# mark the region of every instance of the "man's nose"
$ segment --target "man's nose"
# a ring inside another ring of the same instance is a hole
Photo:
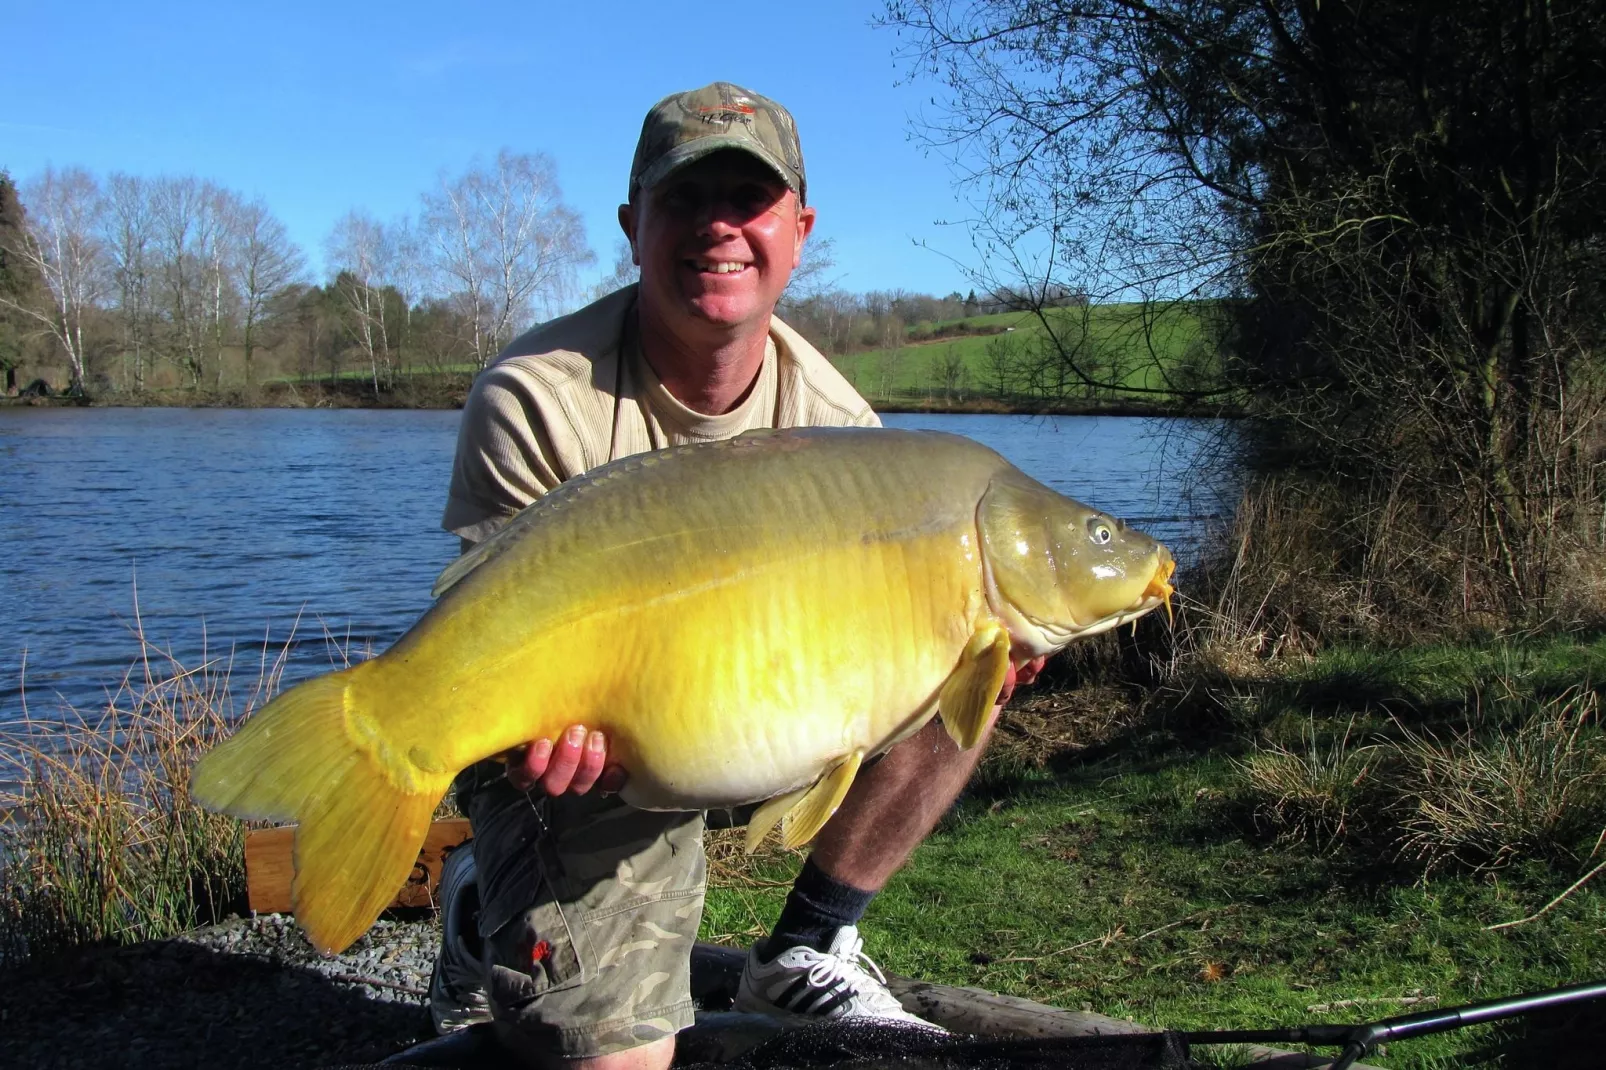
[[[723,198],[709,198],[699,206],[696,216],[696,225],[698,233],[719,237],[738,232],[742,221],[739,217],[739,211],[731,201]]]

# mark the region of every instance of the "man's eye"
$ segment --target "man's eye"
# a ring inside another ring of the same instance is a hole
[[[774,191],[762,185],[753,184],[743,186],[734,191],[731,198],[733,203],[741,208],[753,211],[761,211],[769,207],[778,198]]]
[[[695,191],[686,187],[676,187],[665,191],[660,202],[664,208],[679,213],[688,212],[696,209],[700,203],[700,199]]]

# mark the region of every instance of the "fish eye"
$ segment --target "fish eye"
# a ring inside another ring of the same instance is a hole
[[[1089,534],[1095,544],[1105,545],[1111,542],[1113,534],[1109,524],[1101,518],[1094,518],[1088,521]]]

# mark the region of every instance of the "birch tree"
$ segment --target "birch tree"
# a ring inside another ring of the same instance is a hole
[[[170,359],[188,374],[192,387],[199,388],[208,376],[221,383],[221,353],[225,335],[225,305],[232,292],[228,287],[225,268],[227,231],[225,221],[230,194],[211,183],[188,176],[156,179],[151,183],[155,224],[156,278],[158,297],[170,335],[166,348]]]
[[[156,219],[149,183],[137,176],[114,172],[107,180],[100,218],[102,240],[106,251],[121,329],[125,385],[139,392],[145,388],[147,367],[153,356],[150,350],[155,322],[153,269]],[[132,370],[127,367],[131,356]]]
[[[229,266],[234,291],[238,294],[245,381],[248,387],[254,383],[253,355],[259,342],[258,332],[273,296],[300,276],[303,270],[303,259],[300,251],[290,239],[284,226],[258,198],[250,202],[234,204],[230,219]]]
[[[35,300],[21,300],[0,293],[0,304],[45,328],[67,355],[70,371],[69,393],[82,394],[86,365],[85,316],[102,296],[106,283],[104,248],[97,235],[98,187],[92,176],[82,168],[46,169],[23,189],[24,225],[5,250],[7,259],[16,258],[19,269],[43,281],[44,292]]]
[[[531,318],[550,316],[574,290],[576,271],[595,259],[586,242],[580,217],[563,202],[552,161],[544,154],[516,154],[504,149],[489,166],[473,167],[455,180],[442,179],[437,190],[425,195],[422,228],[424,241],[439,275],[468,316],[474,357],[482,368]]]
[[[392,333],[395,327],[394,318],[387,310],[386,289],[397,263],[396,242],[385,226],[364,212],[354,210],[337,223],[326,244],[326,259],[336,274],[334,285],[344,308],[351,314],[352,334],[369,361],[372,386],[377,395],[381,389],[381,372],[387,383],[391,376]]]

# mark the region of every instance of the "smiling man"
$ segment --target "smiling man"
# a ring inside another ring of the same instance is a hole
[[[773,315],[814,224],[797,130],[788,111],[760,95],[723,82],[660,100],[644,121],[619,219],[641,270],[641,282],[517,338],[477,381],[464,411],[443,526],[471,545],[492,535],[519,510],[560,483],[607,461],[666,446],[730,438],[748,429],[815,425],[877,426],[870,407],[812,346]],[[606,793],[621,783],[602,735],[575,724],[558,741],[536,741],[508,765],[482,763],[459,778],[458,799],[475,829],[472,847],[453,854],[443,880],[444,943],[431,986],[431,1012],[440,1031],[493,1019],[504,1043],[531,1066],[667,1067],[677,1031],[692,1023],[688,958],[698,930],[704,893],[703,814],[634,811]],[[819,834],[773,932],[750,953],[737,1002],[742,1009],[819,1018],[863,1015],[912,1020],[879,981],[855,928],[871,899],[934,826],[966,782],[982,749],[960,752],[935,720],[860,774],[841,808]]]

